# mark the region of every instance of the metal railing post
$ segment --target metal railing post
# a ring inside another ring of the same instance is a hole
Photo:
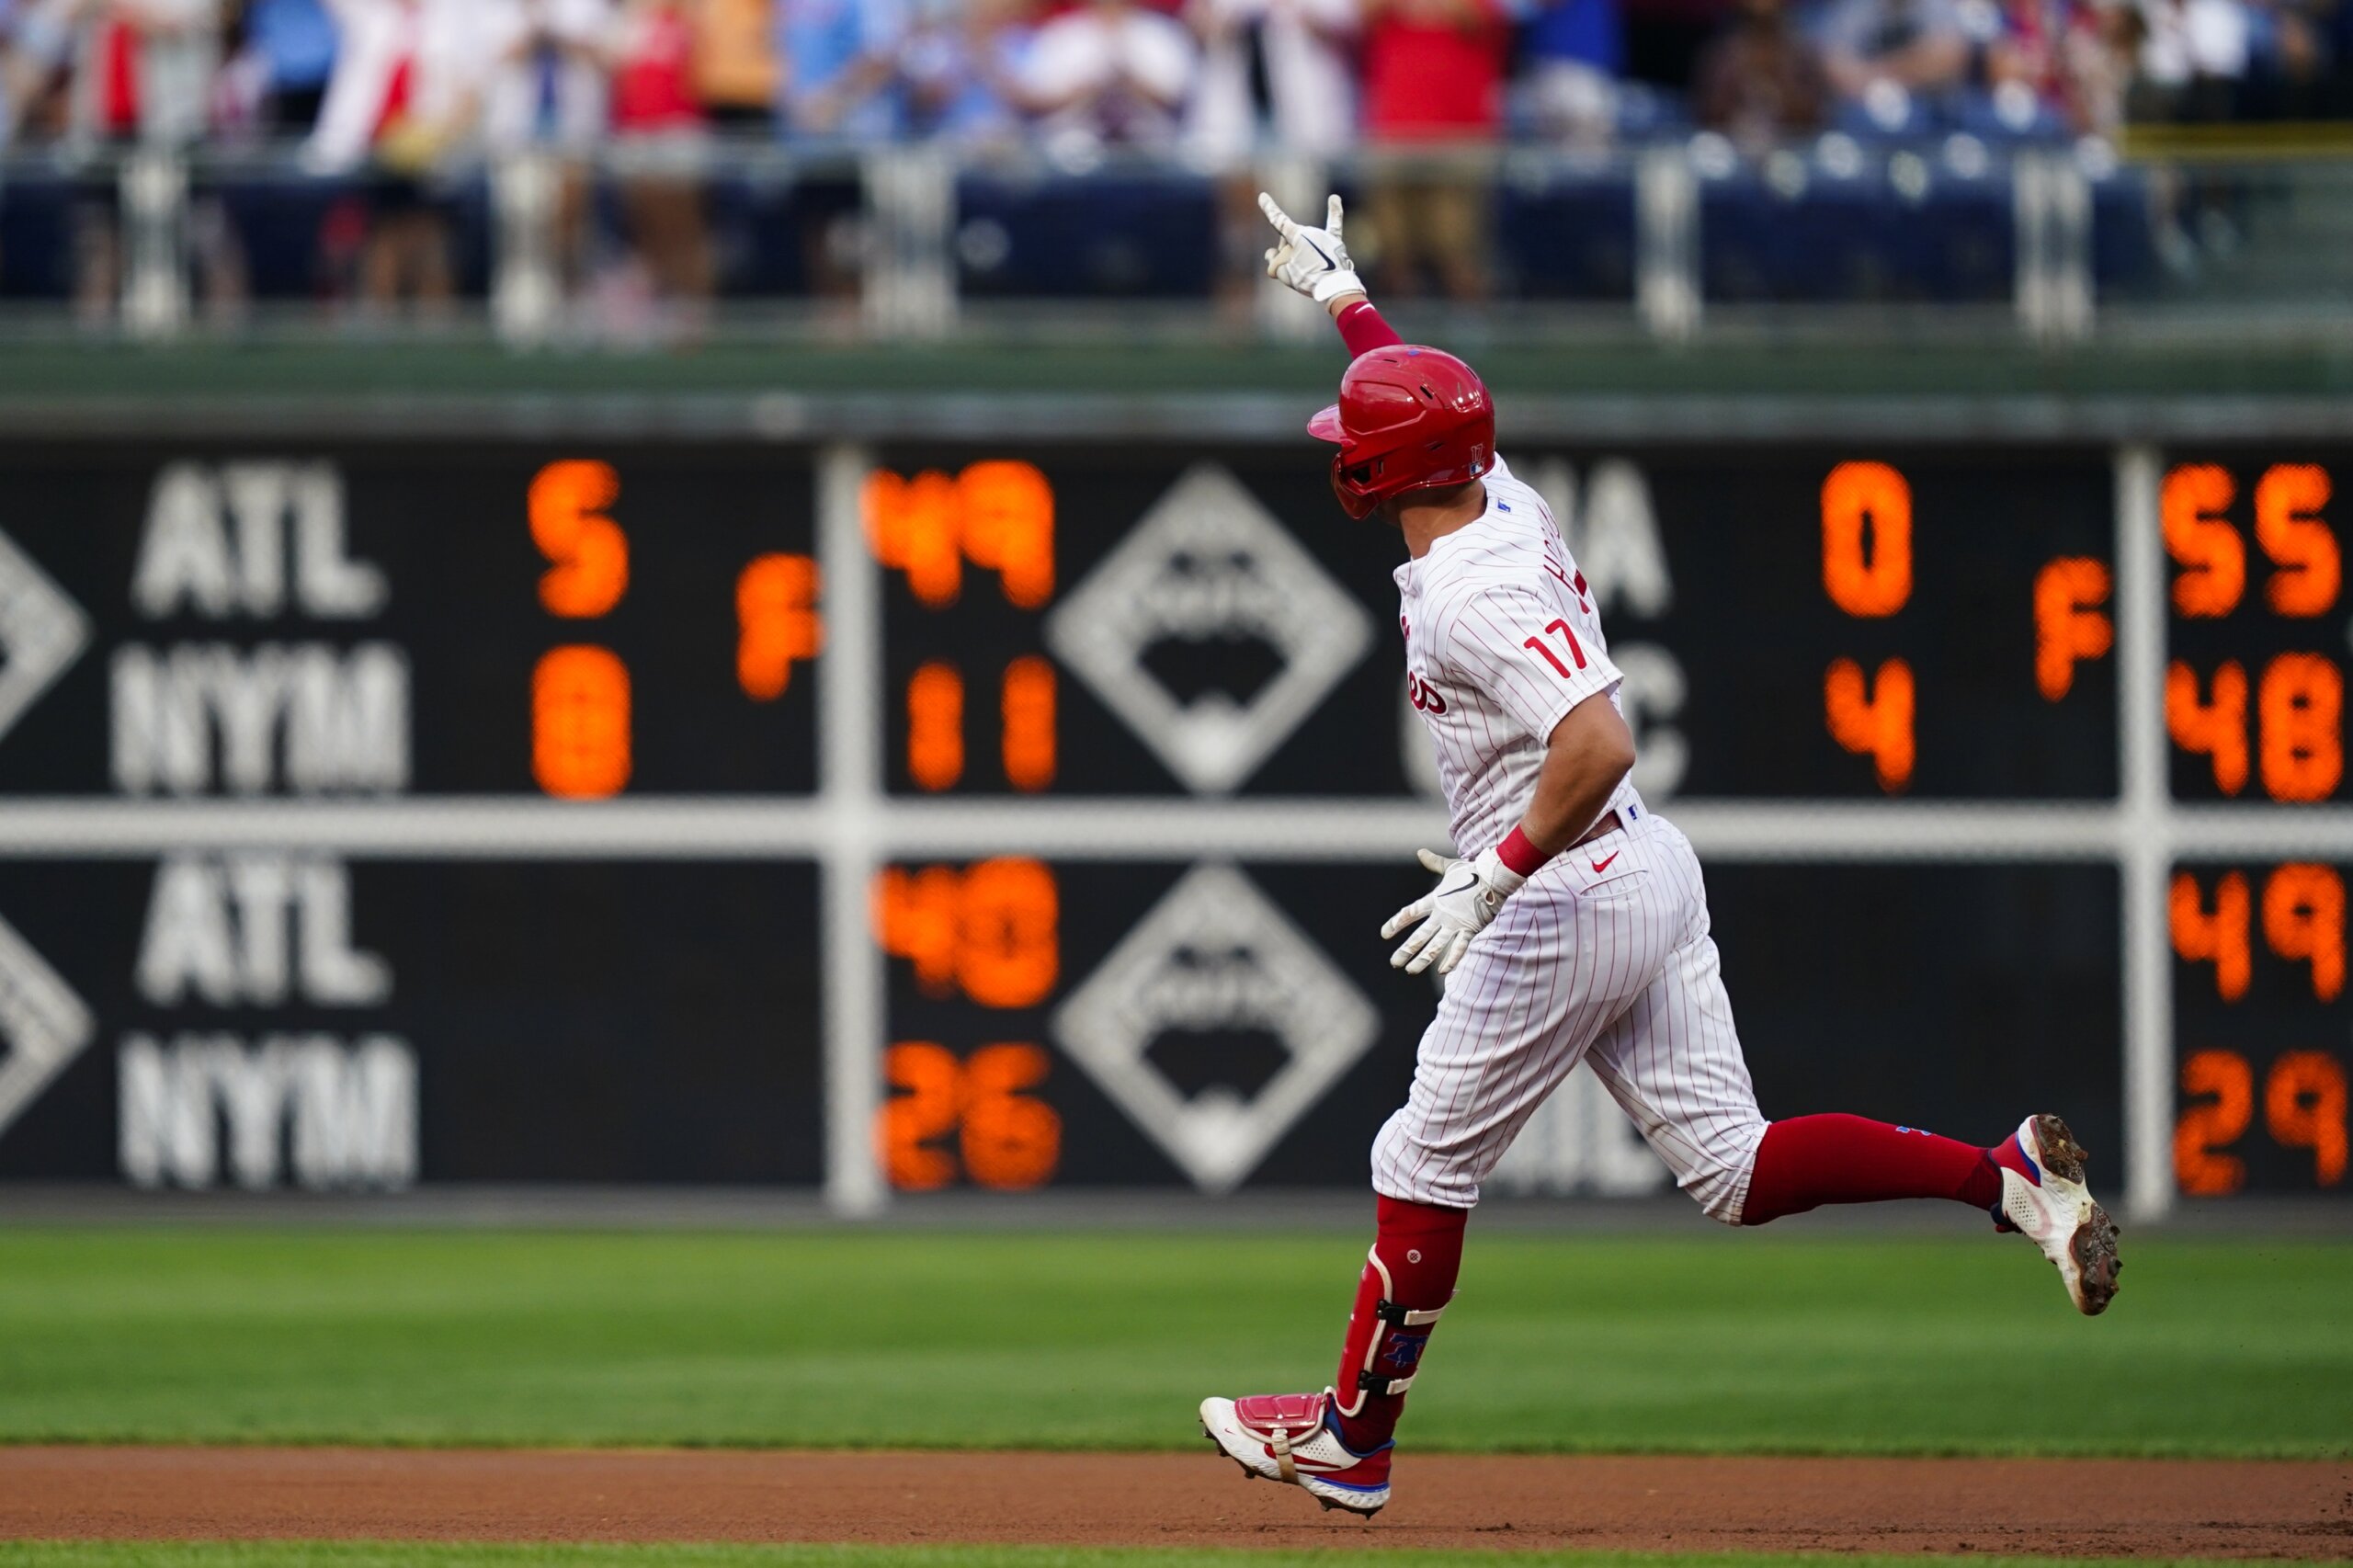
[[[896,339],[938,339],[949,334],[959,306],[950,241],[955,220],[955,169],[947,153],[934,147],[915,146],[874,152],[861,161],[861,176],[871,233],[861,302],[867,327],[879,337]]]
[[[2047,256],[2051,270],[2050,293],[2050,334],[2054,340],[2078,341],[2090,335],[2094,315],[2092,203],[2089,179],[2073,155],[2053,153],[2049,162],[2051,228]]]
[[[2029,337],[2040,339],[2047,314],[2046,212],[2043,162],[2037,153],[2020,153],[2011,162],[2014,267],[2013,305],[2019,331]]]
[[[2016,259],[2014,305],[2020,330],[2032,340],[2046,344],[2078,340],[2089,335],[2093,314],[2090,193],[2088,180],[2072,158],[2063,153],[2031,152],[2019,153],[2013,165],[2013,215]]]
[[[500,156],[491,168],[491,186],[495,221],[491,300],[494,326],[500,339],[513,346],[543,344],[555,331],[563,311],[563,284],[556,258],[562,173],[554,157],[541,151],[517,151]]]
[[[1637,244],[1635,304],[1638,315],[1653,335],[1666,341],[1687,341],[1698,332],[1703,312],[1699,267],[1699,221],[1698,176],[1685,147],[1663,144],[1644,151],[1637,161],[1635,189]]]
[[[118,186],[124,255],[121,285],[121,309],[124,329],[136,337],[153,340],[176,336],[186,324],[190,306],[188,264],[188,169],[185,156],[176,149],[153,146],[128,153],[119,170]]]

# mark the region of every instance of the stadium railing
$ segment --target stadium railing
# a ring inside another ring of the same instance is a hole
[[[1261,184],[1307,210],[1328,185],[1356,201],[1351,240],[1384,282],[1369,198],[1383,187],[1464,177],[1465,165],[1403,152],[1326,165],[1292,158],[1221,173],[1163,158],[958,154],[935,146],[812,152],[736,142],[666,161],[619,143],[577,159],[535,151],[404,176],[311,174],[294,149],[17,154],[0,165],[0,330],[22,335],[492,335],[516,345],[690,341],[716,327],[837,339],[1310,337],[1319,324],[1277,292],[1247,287],[1263,237],[1246,199]],[[2115,333],[2222,339],[2353,335],[2353,149],[2165,142],[2004,144],[1966,133],[1889,145],[1835,133],[1755,155],[1702,132],[1592,154],[1520,145],[1475,159],[1483,275],[1455,313],[1465,337],[1724,339],[1766,333],[1888,338],[2004,335],[2053,344]],[[648,260],[665,243],[710,284],[681,290]]]

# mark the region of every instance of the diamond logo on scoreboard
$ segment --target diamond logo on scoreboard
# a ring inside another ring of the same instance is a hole
[[[87,1006],[37,951],[5,920],[0,920],[0,1133],[4,1133],[59,1074],[87,1047],[96,1030],[96,1022]]]
[[[1234,790],[1289,737],[1368,651],[1373,635],[1369,618],[1226,468],[1206,461],[1188,470],[1086,580],[1063,600],[1044,626],[1049,646],[1197,793]],[[1278,666],[1245,695],[1214,686],[1186,696],[1154,670],[1150,656],[1166,644],[1233,646],[1255,642],[1270,650]]]
[[[90,630],[83,611],[11,540],[0,533],[0,735],[5,735],[30,706],[74,663],[89,641]]]
[[[1192,870],[1148,914],[1058,1011],[1052,1024],[1063,1049],[1203,1190],[1222,1193],[1237,1186],[1375,1041],[1381,1025],[1373,1006],[1246,877],[1229,866],[1204,866]],[[1188,1094],[1154,1059],[1155,1048],[1175,1035],[1264,1038],[1280,1050],[1281,1064],[1250,1094],[1219,1083]]]

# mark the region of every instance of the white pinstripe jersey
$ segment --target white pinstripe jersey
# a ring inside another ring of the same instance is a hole
[[[1543,503],[1499,458],[1484,480],[1487,506],[1479,520],[1435,540],[1427,553],[1395,569],[1406,642],[1409,695],[1431,734],[1458,854],[1471,857],[1501,841],[1519,821],[1529,802],[1552,730],[1579,703],[1601,694],[1617,705],[1621,674],[1609,659],[1595,601]],[[1608,808],[1640,804],[1631,784],[1621,782]]]

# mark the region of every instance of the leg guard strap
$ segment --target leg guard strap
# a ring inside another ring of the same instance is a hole
[[[1446,1310],[1445,1306],[1424,1310],[1404,1308],[1382,1297],[1377,1304],[1376,1312],[1381,1320],[1394,1327],[1423,1326],[1435,1324]]]

